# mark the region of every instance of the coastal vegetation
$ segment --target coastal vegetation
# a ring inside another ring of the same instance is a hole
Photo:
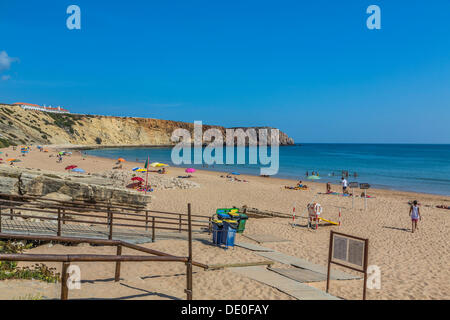
[[[27,266],[19,268],[17,262],[13,261],[0,261],[0,280],[13,279],[31,279],[38,280],[50,283],[55,283],[60,281],[60,274],[55,272],[56,268],[50,268],[44,264],[36,264],[30,267]],[[32,248],[34,244],[30,243],[24,244],[20,242],[0,241],[0,254],[18,254],[23,253],[24,250]]]

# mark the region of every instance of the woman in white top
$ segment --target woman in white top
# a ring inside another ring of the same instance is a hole
[[[413,205],[411,206],[409,214],[411,218],[412,222],[412,234],[417,228],[418,230],[417,225],[418,220],[421,220],[420,210],[417,200],[414,200]]]

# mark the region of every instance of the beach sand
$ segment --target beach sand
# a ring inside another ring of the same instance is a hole
[[[197,170],[190,179],[199,184],[201,188],[164,190],[154,190],[150,209],[176,212],[186,212],[188,203],[192,204],[193,213],[211,217],[217,208],[248,205],[255,208],[291,214],[295,205],[297,215],[306,215],[306,206],[313,198],[323,206],[323,218],[337,221],[340,208],[342,226],[320,226],[317,232],[304,227],[306,220],[297,218],[298,227],[291,227],[292,219],[282,218],[249,219],[244,236],[238,235],[237,241],[257,243],[245,237],[257,234],[270,234],[290,241],[262,243],[263,246],[325,266],[327,262],[330,229],[369,239],[369,265],[379,266],[381,273],[381,289],[367,289],[367,299],[450,299],[450,211],[436,208],[440,204],[450,205],[450,197],[390,190],[370,189],[368,194],[374,197],[367,199],[368,209],[364,210],[364,199],[355,198],[355,206],[352,210],[352,198],[335,195],[316,194],[325,191],[326,178],[319,183],[304,181],[310,188],[305,191],[284,189],[285,185],[295,186],[295,181],[274,178],[240,175],[239,179],[249,182],[232,181],[219,177],[225,173]],[[113,283],[114,263],[95,264],[87,263],[80,264],[83,282],[81,290],[70,290],[69,298],[185,299],[185,266],[179,263],[124,263],[121,283]],[[253,280],[239,276],[228,269],[211,271],[194,268],[194,299],[292,299],[286,294]],[[66,166],[74,164],[90,173],[109,170],[114,166],[114,160],[82,155],[76,150],[61,163],[56,163],[55,150],[52,146],[50,154],[33,150],[24,158],[10,148],[2,149],[4,158],[18,157],[22,160],[16,167],[63,171]],[[224,250],[194,240],[194,260],[208,264],[258,261],[267,260],[243,248]],[[46,297],[59,297],[59,285],[39,284],[34,281],[12,280],[0,282],[0,298],[19,298],[39,291]],[[330,294],[346,299],[362,299],[363,280],[331,281]],[[163,240],[146,246],[177,255],[187,255],[187,242],[179,240]],[[416,199],[421,203],[422,220],[416,233],[411,233],[408,201]],[[29,253],[76,253],[79,247],[53,246],[44,245],[30,250]],[[114,248],[82,246],[80,253],[114,253]],[[168,176],[186,175],[183,168],[169,168]],[[125,162],[122,170],[128,170],[141,164]],[[325,290],[325,282],[316,282],[309,285]],[[339,192],[341,187],[333,185],[331,190]],[[331,266],[350,273],[354,271]],[[277,262],[276,267],[288,267]],[[158,173],[149,173],[150,183],[151,177]]]

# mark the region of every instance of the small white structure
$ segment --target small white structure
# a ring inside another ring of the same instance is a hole
[[[50,107],[35,105],[37,104],[33,104],[21,102],[11,104],[15,106],[19,106],[22,108],[26,110],[40,111],[44,112],[57,113],[70,113],[70,111],[59,106],[54,108],[55,107],[49,106]]]

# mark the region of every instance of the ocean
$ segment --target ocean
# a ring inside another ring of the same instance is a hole
[[[450,145],[398,144],[302,144],[291,146],[283,146],[279,148],[279,170],[275,177],[299,180],[305,180],[307,170],[310,175],[312,171],[318,172],[321,178],[318,182],[324,182],[339,183],[343,170],[349,172],[350,176],[348,182],[355,181],[362,183],[368,183],[373,187],[378,188],[419,192],[443,195],[450,195]],[[151,162],[161,162],[173,165],[171,158],[172,148],[109,148],[105,149],[86,150],[86,154],[110,158],[124,158],[129,161],[140,161],[144,163],[148,156]],[[256,175],[260,174],[260,165],[248,164],[222,165],[217,164],[206,167],[202,165],[180,165],[184,167],[191,167],[200,169]],[[248,147],[236,147],[246,152],[246,159],[248,159]],[[235,149],[235,159],[239,150]],[[357,177],[352,176],[356,171]]]

